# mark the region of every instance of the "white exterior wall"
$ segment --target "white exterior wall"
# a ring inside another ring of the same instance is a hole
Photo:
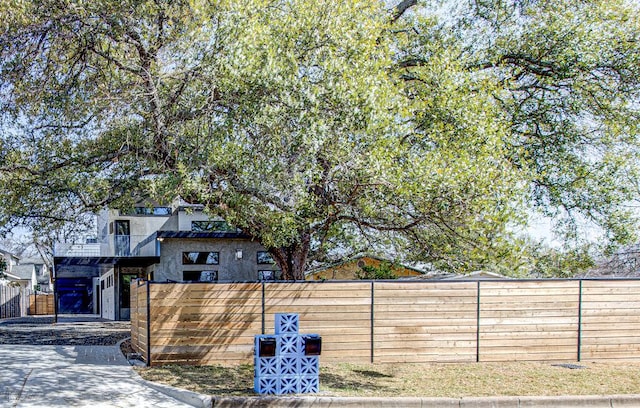
[[[207,221],[211,220],[218,221],[223,221],[223,219],[219,217],[210,217],[205,213],[201,210],[193,209],[190,211],[181,210],[177,212],[177,225],[173,225],[173,230],[186,231],[192,231],[191,222],[194,221]]]
[[[107,234],[100,237],[102,247],[101,253],[108,256],[114,254],[115,230],[114,221],[128,221],[130,234],[129,238],[130,244],[129,244],[131,252],[143,242],[146,242],[140,246],[143,252],[139,255],[146,256],[151,256],[155,254],[155,242],[147,242],[151,235],[162,229],[166,229],[165,224],[170,223],[172,216],[133,215],[120,215],[119,211],[115,210],[109,210],[102,213],[102,230],[99,226],[99,231],[103,231]]]
[[[154,280],[161,282],[168,280],[177,281],[183,281],[183,271],[193,271],[214,270],[218,272],[218,282],[243,281],[258,281],[258,270],[278,270],[277,266],[273,264],[257,264],[257,251],[265,251],[263,246],[256,242],[245,239],[165,239],[161,242],[160,263],[156,267],[154,274]],[[182,252],[219,252],[219,265],[182,265]],[[242,259],[236,259],[236,253],[238,249],[242,250]]]
[[[116,284],[114,271],[112,268],[110,271],[104,274],[100,277],[101,285],[101,317],[107,319],[116,320],[115,307],[116,295],[115,297]]]

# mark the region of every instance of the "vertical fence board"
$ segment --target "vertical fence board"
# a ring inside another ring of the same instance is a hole
[[[131,282],[131,344],[133,349],[142,356],[143,360],[149,362],[149,356],[147,350],[148,339],[147,320],[147,297],[146,288],[147,282],[135,280]]]
[[[29,306],[29,296],[31,292],[28,288],[6,286],[0,285],[0,318],[13,318],[26,316],[28,314]]]
[[[33,294],[29,296],[29,315],[54,315],[54,294],[50,294]]]

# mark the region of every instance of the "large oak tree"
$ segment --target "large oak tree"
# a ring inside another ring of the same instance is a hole
[[[268,247],[287,279],[301,279],[310,254],[317,257],[363,251],[380,252],[460,270],[488,267],[510,269],[524,258],[513,232],[533,205],[573,226],[575,220],[589,219],[604,227],[610,242],[630,240],[633,224],[623,206],[637,198],[638,20],[632,7],[623,2],[460,1],[420,3],[408,0],[395,5],[362,1],[146,1],[142,0],[85,2],[45,0],[3,3],[0,42],[0,107],[2,114],[0,185],[5,194],[0,213],[5,228],[19,223],[38,228],[55,226],[80,213],[106,205],[127,206],[135,195],[170,201],[176,196],[203,203],[211,214],[220,215]]]

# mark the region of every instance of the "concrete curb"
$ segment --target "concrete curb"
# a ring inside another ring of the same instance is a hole
[[[174,387],[145,380],[131,367],[132,378],[137,382],[143,385],[191,406],[199,408],[211,408],[213,404],[213,397]],[[120,345],[125,341],[130,339],[130,337],[122,340],[117,343],[118,350],[120,349]]]
[[[134,379],[146,386],[186,404],[199,408],[211,408],[213,405],[213,401],[212,397],[194,392],[162,384],[155,383],[142,379],[136,371],[132,369],[134,375]]]
[[[338,407],[357,408],[455,408],[574,408],[578,407],[605,408],[625,408],[640,407],[640,395],[613,395],[611,396],[572,396],[540,397],[536,396],[526,397],[475,397],[453,398],[402,397],[396,398],[353,398],[331,397],[212,397],[213,408],[233,408],[237,407],[246,408],[334,408]]]

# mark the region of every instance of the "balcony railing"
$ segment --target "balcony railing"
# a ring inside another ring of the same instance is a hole
[[[155,234],[149,236],[131,235],[112,235],[108,236],[105,242],[83,244],[67,243],[56,243],[54,247],[54,256],[59,257],[141,257],[158,256]]]

